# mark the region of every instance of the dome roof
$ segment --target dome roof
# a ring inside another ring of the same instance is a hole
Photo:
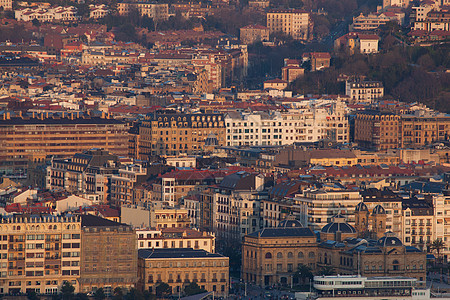
[[[359,202],[355,208],[355,212],[359,212],[361,211],[368,212],[368,208],[367,205],[362,202],[360,202],[360,204]]]
[[[373,215],[382,214],[386,214],[386,212],[384,208],[380,205],[378,205],[373,209],[372,213]]]
[[[321,230],[321,232],[326,233],[334,233],[338,232],[345,233],[356,233],[356,229],[352,226],[345,222],[345,217],[339,214],[334,217],[333,216],[333,221],[324,226]]]
[[[387,232],[385,236],[381,238],[377,241],[377,245],[383,247],[398,246],[402,246],[402,244],[401,240],[394,235],[395,234],[391,232]]]
[[[294,227],[301,228],[304,226],[297,220],[293,220],[287,219],[289,220],[284,220],[279,223],[278,227],[280,227],[287,228],[287,227],[291,228]]]

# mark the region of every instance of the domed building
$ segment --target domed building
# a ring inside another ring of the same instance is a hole
[[[360,202],[355,209],[355,227],[358,233],[358,237],[364,238],[369,237],[375,239],[379,239],[383,237],[386,231],[386,222],[387,216],[385,208],[381,205],[376,205],[372,210],[371,214],[367,206],[364,202]]]
[[[320,239],[323,241],[330,240],[339,242],[344,240],[348,238],[357,238],[357,232],[355,228],[346,222],[346,218],[339,214],[334,216],[331,222],[326,225],[321,229],[320,234]]]

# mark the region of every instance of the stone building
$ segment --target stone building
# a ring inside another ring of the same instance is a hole
[[[281,222],[278,227],[270,228],[265,228],[245,236],[242,245],[242,277],[244,281],[254,283],[261,286],[273,285],[278,283],[289,284],[295,281],[294,274],[299,265],[305,265],[315,270],[317,247],[316,236],[310,228],[305,228],[298,220],[286,220]]]
[[[297,9],[274,9],[267,12],[267,26],[271,33],[280,32],[292,36],[293,39],[298,40],[306,40],[309,38],[310,26],[310,17],[309,13],[303,10]]]
[[[138,159],[147,160],[150,156],[161,155],[179,155],[180,153],[193,154],[201,154],[209,144],[214,143],[219,146],[225,145],[225,126],[222,114],[211,114],[205,113],[193,114],[189,114],[173,111],[156,111],[158,112],[148,114],[145,119],[139,127],[138,140],[132,140],[139,145],[133,145],[134,153],[138,153]],[[137,151],[135,147],[140,147]],[[210,141],[213,139],[217,141]]]
[[[354,140],[362,147],[379,151],[394,148],[399,148],[401,140],[399,134],[400,116],[390,112],[386,112],[366,110],[367,111],[357,112],[355,120],[355,135]]]
[[[80,291],[85,292],[89,292],[94,291],[99,288],[103,288],[107,296],[112,294],[115,288],[119,287],[127,289],[133,288],[137,282],[137,249],[136,234],[132,227],[124,224],[104,219],[91,215],[82,215],[81,243],[82,247],[81,256]]]
[[[250,25],[240,28],[240,39],[243,44],[252,44],[256,42],[268,41],[269,39],[269,29],[266,27],[261,25],[255,24],[254,25]]]
[[[218,254],[212,253],[202,250],[196,250],[189,248],[180,248],[178,249],[141,249],[138,251],[139,261],[138,269],[139,277],[139,287],[155,295],[158,284],[163,282],[169,284],[172,293],[178,295],[182,295],[185,287],[193,282],[198,284],[199,287],[210,292],[214,291],[215,297],[227,297],[229,289],[229,258]]]

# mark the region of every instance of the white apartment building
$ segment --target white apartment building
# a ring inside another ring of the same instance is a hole
[[[249,114],[251,113],[228,112],[224,117],[226,126],[226,146],[239,146],[270,145],[282,145],[282,134],[283,124],[281,115],[278,111],[270,114],[265,112]]]
[[[381,99],[384,95],[384,88],[381,82],[375,81],[366,81],[362,82],[346,81],[346,95],[350,97],[352,101],[361,102],[371,103],[377,99]]]
[[[37,7],[39,8],[26,8],[15,11],[15,16],[16,20],[21,21],[31,21],[35,19],[40,20],[38,21],[43,22],[62,21],[64,22],[69,21],[76,21],[80,18],[77,15],[77,11],[76,7],[70,6],[66,7],[58,6],[59,7],[45,8]]]
[[[324,101],[326,100],[316,101],[311,101],[304,101],[302,105],[297,105],[296,109],[290,109],[286,112],[282,113],[283,123],[283,137],[282,144],[291,144],[295,142],[316,142],[323,139],[328,139],[342,143],[349,143],[349,128],[347,114],[348,109],[345,103],[340,100]]]
[[[286,112],[274,112],[270,114],[264,112],[260,113],[245,113],[233,112],[227,113],[225,117],[227,142],[227,146],[277,145],[287,145],[295,143],[308,142],[316,142],[323,139],[329,139],[341,143],[349,143],[349,129],[346,104],[342,100],[322,101],[304,101],[303,105],[296,108],[290,109]]]
[[[201,232],[195,229],[185,228],[173,228],[151,229],[145,228],[147,229],[136,229],[138,249],[163,249],[190,248],[204,250],[214,254],[215,251],[215,237],[213,233],[205,232]]]
[[[338,214],[340,214],[346,217],[346,222],[353,226],[355,225],[355,218],[354,213],[356,205],[362,201],[362,198],[358,191],[346,190],[307,190],[302,194],[298,194],[293,198],[294,206],[294,210],[300,213],[299,220],[304,226],[310,226],[315,230],[319,230],[332,221],[332,217]]]
[[[299,40],[307,40],[309,33],[309,13],[303,10],[297,9],[277,9],[275,10],[271,10],[266,14],[267,20],[267,26],[269,29],[270,33],[278,32],[282,32],[293,37],[294,39]]]

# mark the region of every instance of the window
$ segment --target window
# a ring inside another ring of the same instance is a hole
[[[268,251],[265,255],[266,260],[267,259],[271,259],[272,258],[272,254],[269,252]]]
[[[277,258],[279,259],[283,258],[283,254],[280,252],[277,253]]]

